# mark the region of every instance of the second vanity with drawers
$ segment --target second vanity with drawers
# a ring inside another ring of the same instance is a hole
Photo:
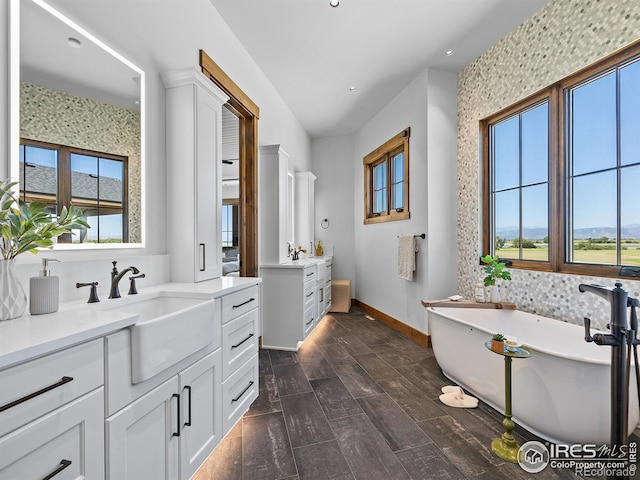
[[[119,300],[107,300],[99,304],[64,306],[54,314],[22,317],[0,323],[0,438],[0,479],[78,478],[123,480],[130,479],[189,479],[258,396],[258,352],[260,293],[260,278],[223,278],[196,284],[167,283],[150,288],[138,297],[141,303],[146,295],[199,298],[211,323],[205,327],[211,337],[190,349],[179,343],[191,337],[178,331],[171,340],[176,344],[156,347],[143,360],[163,367],[157,374],[152,368],[141,378],[134,378],[132,364],[137,348],[134,331],[144,315],[126,313],[127,305],[111,309]],[[175,357],[175,352],[186,352],[184,356]],[[160,317],[147,322],[163,321]]]
[[[314,257],[278,264],[261,266],[261,277],[263,281],[262,328],[263,348],[297,351],[301,343],[310,334],[330,308],[331,294],[331,273],[332,257]]]

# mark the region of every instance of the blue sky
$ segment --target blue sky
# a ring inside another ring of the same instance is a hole
[[[571,134],[574,203],[573,214],[574,229],[601,227],[615,228],[617,224],[617,163],[620,156],[621,226],[640,224],[640,204],[637,192],[640,187],[640,60],[619,70],[600,77],[573,90],[571,94],[572,129]],[[548,206],[546,183],[534,185],[539,182],[545,182],[548,174],[548,138],[547,129],[548,107],[545,103],[495,126],[494,148],[496,204],[496,231],[518,225],[519,211],[519,193],[517,187],[522,184],[522,221],[524,227],[546,227]],[[519,171],[518,158],[522,157],[522,172]],[[620,127],[619,148],[618,153],[618,119]],[[619,94],[619,110],[615,101]]]

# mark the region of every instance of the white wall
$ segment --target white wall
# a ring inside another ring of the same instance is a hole
[[[3,60],[0,64],[0,112],[2,112],[0,116],[0,179],[4,179],[8,177],[8,163],[6,159],[9,153],[9,141],[8,143],[9,134],[8,130],[10,113],[8,99],[9,101],[9,36],[8,29],[4,27],[9,21],[9,4],[6,0],[0,3],[0,25],[3,25],[3,30],[6,32],[0,36],[0,50]]]
[[[50,0],[51,4],[146,71],[147,100],[146,217],[146,248],[129,248],[113,250],[61,252],[46,253],[69,264],[57,266],[61,276],[62,298],[84,298],[85,294],[71,287],[75,282],[108,277],[111,260],[120,260],[121,265],[129,264],[125,258],[135,259],[141,264],[152,263],[156,255],[161,263],[166,261],[166,228],[180,228],[166,224],[165,122],[164,89],[159,72],[197,65],[199,49],[204,49],[212,58],[244,91],[260,107],[259,134],[259,145],[280,143],[292,156],[296,171],[310,170],[310,139],[288,107],[215,10],[208,0],[167,0],[161,1],[131,0],[125,1],[103,0]],[[9,124],[3,102],[8,96],[7,72],[9,59],[7,39],[3,35],[0,45],[3,58],[0,70],[0,111],[4,112],[0,120],[0,139],[4,149]],[[17,268],[18,274],[26,278],[36,272],[42,255],[34,256],[28,254],[20,256]],[[169,271],[159,267],[156,279],[148,275],[146,280],[149,285],[168,280]],[[8,27],[7,1],[2,1],[0,9],[0,24]],[[8,171],[8,158],[3,154],[0,158],[0,173],[4,179]],[[99,294],[106,296],[109,287],[101,282]],[[76,277],[79,270],[84,274],[82,279]]]
[[[354,154],[354,216],[355,298],[423,332],[427,332],[426,314],[419,300],[438,298],[456,293],[455,234],[456,95],[456,74],[430,69],[423,72],[355,135]],[[361,158],[407,127],[411,127],[410,148],[410,219],[406,220],[367,225],[363,225],[364,171]],[[419,241],[419,252],[417,256],[417,268],[412,283],[400,278],[397,273],[398,235],[427,233],[427,238]]]
[[[439,299],[457,293],[457,132],[457,74],[437,69],[429,69],[428,120],[428,202],[429,209],[428,218],[428,284],[424,294],[424,299]]]
[[[352,296],[354,296],[355,280],[354,209],[353,197],[354,175],[354,135],[337,136],[313,140],[311,145],[312,159],[312,170],[317,178],[315,184],[315,237],[325,245],[333,245],[334,251],[334,259],[332,269],[332,279],[351,280],[352,284]],[[325,230],[321,225],[323,219],[328,219],[329,225]]]

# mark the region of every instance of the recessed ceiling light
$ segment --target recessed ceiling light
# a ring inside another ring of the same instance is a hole
[[[340,3],[339,0],[330,0],[329,2],[330,6],[334,8],[339,6]]]
[[[349,91],[353,91],[352,92],[356,90],[356,87],[355,86],[351,86],[350,88],[349,86]]]
[[[80,48],[82,44],[81,44],[80,40],[79,40],[75,38],[72,37],[68,38],[68,45],[74,48]]]
[[[445,52],[446,54],[446,56],[452,56],[454,52],[453,50],[449,50]]]

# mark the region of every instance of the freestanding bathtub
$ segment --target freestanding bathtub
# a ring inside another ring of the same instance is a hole
[[[496,332],[514,336],[533,351],[532,358],[512,360],[512,412],[514,421],[539,436],[552,442],[566,444],[587,443],[601,445],[610,444],[610,371],[611,347],[597,345],[585,342],[583,327],[516,310],[434,307],[429,307],[429,330],[436,360],[446,376],[500,412],[504,412],[504,357],[487,349],[484,344]],[[633,431],[640,417],[633,360],[631,367],[629,407],[629,434]]]

